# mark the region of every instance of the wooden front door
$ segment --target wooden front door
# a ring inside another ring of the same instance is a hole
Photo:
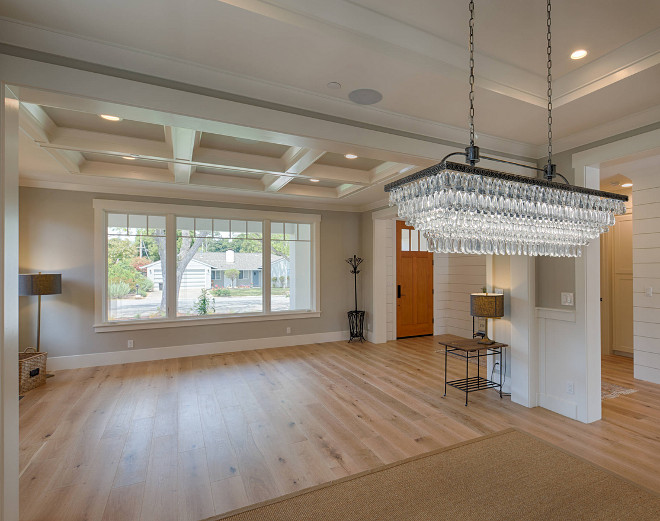
[[[427,250],[426,242],[421,234],[401,221],[396,221],[397,310],[397,338],[433,334],[433,254]]]

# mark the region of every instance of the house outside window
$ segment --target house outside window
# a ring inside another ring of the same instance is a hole
[[[319,316],[319,268],[318,264],[320,217],[316,215],[237,210],[130,202],[95,200],[97,239],[97,331],[150,327],[186,325],[203,320],[271,320],[283,314],[299,316]]]

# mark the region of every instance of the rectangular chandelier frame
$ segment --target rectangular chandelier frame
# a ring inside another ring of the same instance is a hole
[[[606,198],[610,198],[627,202],[629,198],[627,195],[614,193],[593,189],[534,178],[463,164],[453,162],[445,161],[424,169],[388,184],[384,188],[385,192],[389,192],[401,186],[417,180],[439,174],[446,170],[468,174],[493,178],[506,181],[539,186],[554,189]]]

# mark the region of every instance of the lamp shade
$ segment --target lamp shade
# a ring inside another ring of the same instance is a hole
[[[470,295],[470,301],[471,315],[475,317],[496,318],[500,318],[504,316],[504,298],[503,294],[475,293]]]
[[[25,296],[42,295],[61,294],[62,290],[61,279],[61,274],[19,274],[19,296]]]

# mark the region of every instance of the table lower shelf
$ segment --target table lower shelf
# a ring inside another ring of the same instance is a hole
[[[445,383],[466,393],[487,389],[496,388],[500,389],[500,383],[478,376],[450,381]]]

